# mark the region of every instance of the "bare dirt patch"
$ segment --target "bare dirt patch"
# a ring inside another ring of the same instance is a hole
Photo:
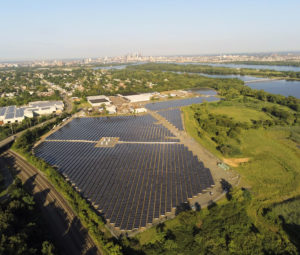
[[[225,163],[233,167],[238,167],[241,163],[245,163],[249,161],[251,159],[249,158],[225,158],[223,159],[224,163]]]

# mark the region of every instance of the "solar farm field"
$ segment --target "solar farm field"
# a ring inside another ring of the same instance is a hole
[[[194,104],[198,104],[203,102],[204,101],[210,102],[219,100],[218,98],[214,97],[194,97],[196,98],[192,98],[173,100],[165,101],[161,102],[153,103],[146,104],[146,108],[153,111],[157,111],[172,108],[177,108]]]
[[[181,116],[181,112],[179,108],[175,108],[175,109],[159,111],[158,114],[165,118],[165,119],[173,125],[179,130],[184,130]]]
[[[123,141],[143,141],[145,142],[150,141],[155,142],[164,141],[168,141],[171,137],[175,138],[171,132],[161,124],[156,124],[157,120],[150,115],[135,116],[102,117],[98,118],[81,118],[75,119],[59,130],[48,137],[47,140],[79,140],[98,141],[102,137],[119,137]]]
[[[59,171],[74,183],[86,198],[90,199],[111,223],[115,223],[115,227],[126,230],[143,227],[152,222],[154,218],[164,215],[177,205],[198,194],[213,183],[209,170],[203,167],[196,157],[181,144],[118,144],[112,148],[96,148],[94,143],[50,142],[42,143],[36,150],[36,155],[43,158],[50,164],[59,166]]]
[[[50,164],[56,166],[59,172],[63,175],[81,192],[83,196],[90,200],[96,209],[102,212],[108,222],[118,229],[123,230],[131,230],[145,227],[156,219],[169,213],[180,204],[197,195],[214,184],[210,170],[204,167],[203,163],[174,136],[171,131],[149,114],[139,116],[106,117],[92,118],[79,118],[73,120],[54,133],[47,137],[45,141],[35,148],[35,155],[43,159]],[[180,115],[180,110],[176,109],[172,116]]]

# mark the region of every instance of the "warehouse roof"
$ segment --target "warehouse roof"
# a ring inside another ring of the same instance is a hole
[[[104,98],[100,98],[102,99],[90,99],[89,101],[94,104],[97,103],[108,102],[110,101]]]

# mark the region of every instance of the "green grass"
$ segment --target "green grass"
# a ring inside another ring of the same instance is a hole
[[[273,202],[282,200],[282,199],[300,194],[300,151],[293,142],[287,139],[289,131],[279,130],[275,128],[273,128],[266,130],[262,129],[254,130],[250,130],[244,133],[242,138],[241,149],[244,157],[250,157],[250,162],[237,168],[237,170],[244,178],[256,195],[256,199],[266,202]]]
[[[222,107],[218,107],[212,108],[210,112],[217,114],[223,114],[233,118],[234,120],[238,121],[251,123],[251,120],[260,120],[271,119],[271,117],[266,114],[266,113],[258,111],[257,110],[241,106],[242,107],[238,108],[235,106],[226,106]]]

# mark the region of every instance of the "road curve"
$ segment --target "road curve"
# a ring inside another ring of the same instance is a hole
[[[41,172],[31,165],[23,158],[13,151],[10,150],[2,155],[8,164],[10,164],[17,170],[17,174],[24,184],[32,193],[37,203],[40,207],[45,220],[51,231],[57,245],[62,254],[79,255],[84,254],[88,255],[101,254],[76,215],[62,196],[53,186]]]

